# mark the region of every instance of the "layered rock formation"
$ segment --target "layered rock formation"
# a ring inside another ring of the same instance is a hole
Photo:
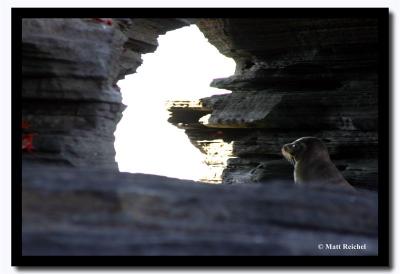
[[[158,35],[193,22],[182,19],[117,19],[89,18],[85,19],[23,19],[22,24],[22,115],[25,134],[30,134],[23,152],[22,201],[22,255],[376,255],[378,251],[377,192],[362,189],[356,194],[333,189],[303,188],[292,185],[292,167],[280,156],[280,146],[308,134],[324,139],[335,162],[350,182],[362,188],[376,189],[378,144],[377,125],[377,21],[369,19],[203,19],[196,22],[209,41],[222,53],[235,59],[238,68],[232,77],[214,80],[212,86],[230,89],[233,93],[205,98],[194,104],[187,102],[172,102],[170,122],[185,130],[194,145],[204,152],[213,170],[204,180],[228,184],[258,182],[262,184],[214,185],[150,175],[118,173],[114,158],[113,133],[124,108],[116,82],[127,74],[135,72],[141,61],[140,54],[155,51]],[[341,250],[317,249],[320,243],[343,244],[366,244],[366,248],[359,250]],[[75,167],[49,167],[51,162]]]
[[[277,179],[290,179],[291,169],[279,154],[281,145],[307,135],[322,137],[327,144],[333,159],[351,183],[357,186],[375,189],[377,180],[377,22],[373,19],[201,19],[197,24],[208,39],[222,53],[235,59],[237,66],[235,75],[225,79],[215,79],[212,86],[233,90],[232,94],[201,99],[200,107],[173,106],[171,122],[185,128],[194,145],[207,155],[205,161],[215,168],[204,180],[227,183],[265,181]],[[22,119],[30,125],[29,132],[33,134],[33,153],[23,153],[24,159],[80,166],[94,166],[116,169],[113,133],[125,107],[122,103],[117,81],[134,72],[141,63],[141,54],[154,51],[157,47],[157,36],[167,31],[189,24],[191,20],[177,19],[111,19],[90,18],[86,19],[24,19],[22,37]],[[221,153],[214,148],[222,148]]]
[[[189,23],[183,19],[117,19],[89,18],[85,19],[22,19],[22,121],[29,126],[28,132],[33,135],[32,142],[33,150],[29,153],[23,153],[23,160],[75,166],[93,166],[116,170],[114,142],[114,132],[125,108],[123,104],[117,81],[134,72],[141,63],[141,54],[155,51],[158,45],[157,36],[169,30],[179,28]]]
[[[210,84],[215,87],[232,90],[232,94],[220,95],[201,99],[198,107],[183,106],[170,108],[172,115],[171,122],[175,124],[185,124],[186,132],[194,144],[202,150],[208,146],[203,140],[210,142],[222,136],[224,141],[233,145],[231,157],[221,179],[223,183],[266,182],[278,179],[283,180],[292,179],[292,168],[282,157],[280,151],[281,146],[303,136],[315,136],[321,138],[326,144],[334,161],[350,183],[358,187],[373,189],[377,188],[378,123],[377,94],[378,36],[376,19],[353,19],[349,18],[327,19],[203,19],[196,23],[212,45],[218,48],[221,53],[234,59],[238,65],[234,76],[223,79],[216,79]],[[218,131],[220,136],[211,136]]]
[[[201,118],[208,115],[212,112],[212,109],[206,107],[199,101],[172,101],[167,104],[168,111],[170,111],[171,115],[168,121],[179,128],[184,129],[192,144],[204,154],[204,161],[208,166],[209,170],[207,174],[203,174],[199,181],[210,183],[221,183],[221,177],[227,165],[227,160],[233,157],[232,150],[232,142],[226,139],[226,131],[225,133],[218,129],[208,128],[199,123]]]
[[[213,185],[158,176],[83,169],[43,168],[37,166],[23,170],[22,214],[23,219],[22,254],[26,256],[56,255],[104,255],[134,256],[139,255],[299,255],[376,255],[378,251],[377,230],[378,226],[376,193],[367,191],[356,194],[330,189],[302,188],[280,182],[267,185]],[[365,249],[319,249],[318,245],[326,243],[336,245],[365,245]]]

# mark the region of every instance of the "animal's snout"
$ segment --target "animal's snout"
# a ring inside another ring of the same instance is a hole
[[[285,153],[290,153],[291,151],[289,145],[290,144],[286,144],[282,146],[281,151],[282,153],[287,152]]]

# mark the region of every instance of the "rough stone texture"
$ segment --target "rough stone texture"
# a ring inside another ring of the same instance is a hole
[[[23,255],[231,255],[377,255],[377,193],[368,191],[361,191],[357,194],[330,189],[298,187],[290,183],[280,183],[243,185],[212,185],[151,175],[122,173],[106,171],[42,167],[37,167],[23,169],[22,216],[23,220],[22,239]],[[318,243],[345,244],[366,244],[367,250],[318,250]]]
[[[209,166],[209,172],[201,177],[200,181],[211,183],[221,183],[221,177],[226,167],[229,157],[232,157],[232,144],[224,139],[223,132],[217,129],[208,128],[199,123],[199,119],[203,116],[211,113],[212,109],[207,108],[199,101],[172,101],[167,104],[168,109],[172,114],[168,120],[168,121],[181,129],[184,129],[192,144],[204,154],[204,162]]]
[[[313,19],[287,19],[202,19],[196,23],[212,45],[217,47],[221,53],[234,58],[237,64],[235,75],[227,78],[213,80],[211,86],[231,90],[232,94],[218,95],[201,99],[200,109],[182,105],[178,108],[171,108],[171,122],[176,125],[185,124],[186,132],[195,145],[204,140],[210,143],[222,136],[224,141],[233,145],[232,154],[221,179],[223,183],[265,182],[292,178],[292,169],[279,153],[282,145],[304,136],[314,136],[322,138],[327,145],[332,158],[349,182],[358,187],[376,189],[378,176],[377,164],[378,152],[377,66],[378,62],[377,51],[378,36],[376,19],[337,18]],[[183,113],[188,114],[188,118],[183,119]],[[203,114],[197,121],[194,119]]]
[[[157,47],[157,36],[166,32],[189,24],[185,19],[114,19],[110,25],[95,18],[85,19],[22,19],[22,119],[29,124],[28,133],[34,133],[32,153],[23,153],[24,159],[36,162],[57,162],[62,165],[81,166],[93,166],[111,169],[116,169],[114,142],[114,132],[125,108],[116,82],[127,74],[135,73],[137,67],[142,63],[141,54],[155,51]]]
[[[211,43],[222,53],[235,59],[237,66],[234,76],[212,81],[213,86],[232,90],[232,94],[204,98],[197,102],[173,102],[170,106],[171,115],[170,122],[185,130],[194,146],[205,153],[206,161],[213,168],[204,180],[234,185],[213,185],[149,175],[118,173],[114,158],[113,133],[125,107],[121,102],[117,81],[134,72],[141,63],[141,54],[154,51],[157,46],[157,36],[167,31],[195,22],[187,19],[113,19],[112,25],[92,19],[24,19],[22,33],[22,119],[30,126],[24,130],[34,135],[32,152],[23,152],[22,219],[23,255],[377,255],[377,192],[361,189],[355,194],[332,189],[300,188],[292,183],[292,168],[280,155],[280,145],[303,136],[310,135],[323,138],[334,161],[350,183],[361,188],[377,189],[378,138],[377,129],[377,27],[374,19],[202,19],[197,24]],[[367,244],[367,250],[317,250],[320,243],[344,244]],[[76,167],[72,168],[51,167],[49,163]],[[31,165],[44,162],[44,167]]]
[[[198,106],[182,105],[171,108],[172,115],[170,122],[184,128],[193,144],[206,154],[206,161],[212,167],[209,175],[205,175],[205,181],[230,183],[264,181],[288,178],[289,168],[278,152],[282,144],[307,135],[322,137],[327,141],[332,157],[340,166],[350,183],[365,188],[376,189],[377,183],[377,50],[377,23],[375,19],[334,18],[316,19],[292,19],[201,19],[196,23],[208,39],[222,53],[233,58],[237,64],[235,75],[224,79],[215,79],[210,85],[232,90],[232,94],[214,96],[202,99]],[[75,166],[93,166],[115,169],[114,131],[125,107],[122,103],[117,81],[134,72],[141,63],[141,54],[152,52],[157,48],[157,37],[165,32],[195,22],[189,19],[133,18],[113,19],[112,26],[91,18],[81,19],[24,19],[22,31],[22,118],[31,125],[27,132],[34,133],[32,153],[22,153],[25,160],[53,162]],[[224,147],[220,153],[214,147]]]

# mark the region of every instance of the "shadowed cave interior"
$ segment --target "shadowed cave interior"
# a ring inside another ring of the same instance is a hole
[[[22,164],[22,255],[376,255],[378,248],[377,188],[378,184],[378,73],[378,23],[376,18],[225,18],[203,19],[163,18],[115,18],[41,19],[22,19],[22,118],[23,141]],[[192,101],[173,101],[167,106],[172,115],[167,121],[185,132],[192,144],[204,154],[208,165],[218,171],[205,175],[204,181],[219,184],[210,184],[155,175],[119,172],[115,159],[114,132],[125,108],[117,82],[127,75],[135,73],[142,62],[142,55],[157,50],[159,35],[192,24],[196,25],[208,40],[221,54],[234,59],[237,68],[232,76],[212,80],[211,86],[233,92]],[[333,161],[344,176],[359,192],[351,193],[337,189],[295,186],[293,182],[293,168],[281,155],[281,146],[303,136],[314,136],[324,140]],[[320,243],[343,244],[366,244],[366,249],[317,249]]]

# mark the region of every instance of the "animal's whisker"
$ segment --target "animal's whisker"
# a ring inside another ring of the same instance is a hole
[[[294,166],[295,164],[295,160],[293,156],[287,152],[285,151],[283,151],[283,155],[286,160]]]

